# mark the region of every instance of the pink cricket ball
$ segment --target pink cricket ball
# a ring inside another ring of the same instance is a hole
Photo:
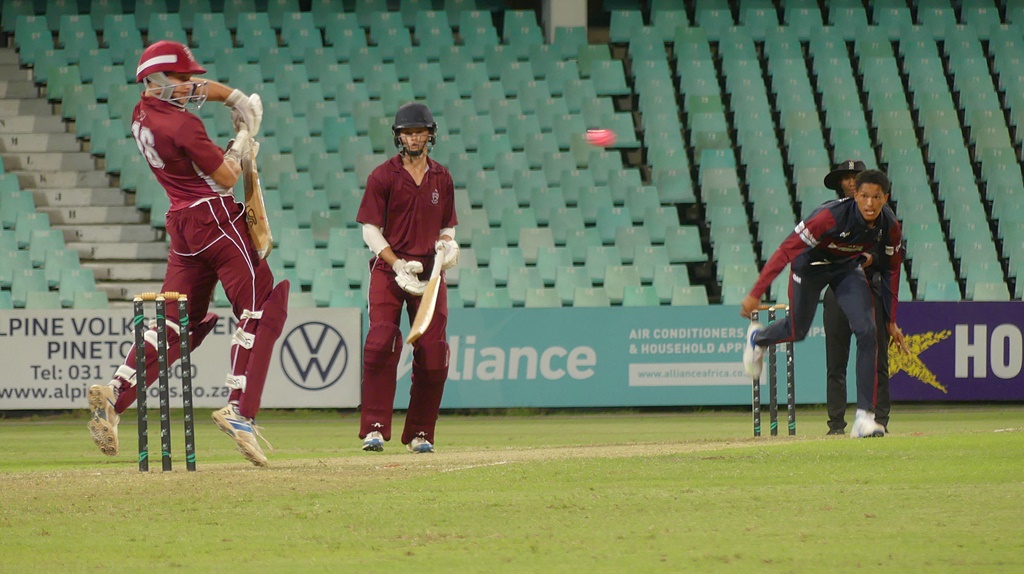
[[[606,147],[613,145],[617,141],[617,137],[614,131],[609,129],[593,129],[586,132],[586,141],[593,146]]]

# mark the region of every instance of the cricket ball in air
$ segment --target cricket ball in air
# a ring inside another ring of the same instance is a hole
[[[612,145],[618,140],[615,132],[609,129],[593,129],[586,132],[586,140],[589,144],[600,147],[607,147]]]

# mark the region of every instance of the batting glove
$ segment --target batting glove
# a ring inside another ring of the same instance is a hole
[[[262,100],[258,94],[254,94],[247,96],[239,90],[235,89],[225,100],[225,104],[232,108],[231,117],[233,126],[236,132],[246,129],[251,135],[256,135],[261,125],[263,114]]]
[[[423,267],[421,263],[417,261],[410,262],[403,259],[399,259],[393,264],[393,268],[396,274],[396,281],[403,290],[413,295],[422,295],[425,289],[426,283],[418,278],[418,274],[423,271]]]
[[[227,148],[225,152],[224,158],[233,160],[236,164],[241,164],[242,155],[250,146],[251,139],[249,132],[244,129],[237,133],[235,138],[229,140]]]
[[[448,240],[440,239],[435,244],[435,251],[444,251],[444,255],[442,263],[442,270],[448,270],[456,266],[459,260],[459,245],[453,240]]]

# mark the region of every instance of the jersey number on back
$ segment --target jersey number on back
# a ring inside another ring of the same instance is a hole
[[[140,122],[136,121],[132,125],[132,132],[135,140],[140,151],[145,157],[149,164],[155,169],[161,169],[165,166],[165,162],[161,159],[155,147],[155,142],[153,134],[149,128],[141,126]]]

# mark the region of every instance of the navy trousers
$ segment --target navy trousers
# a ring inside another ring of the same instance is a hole
[[[857,340],[856,368],[857,388],[857,408],[874,412],[877,399],[877,334],[875,318],[875,302],[872,296],[870,285],[863,271],[855,261],[840,265],[804,265],[794,268],[790,275],[789,294],[790,307],[789,320],[777,320],[761,329],[754,337],[754,343],[763,347],[791,341],[801,341],[806,337],[816,312],[821,293],[825,287],[831,287],[836,296],[839,306],[848,318],[850,328]]]

